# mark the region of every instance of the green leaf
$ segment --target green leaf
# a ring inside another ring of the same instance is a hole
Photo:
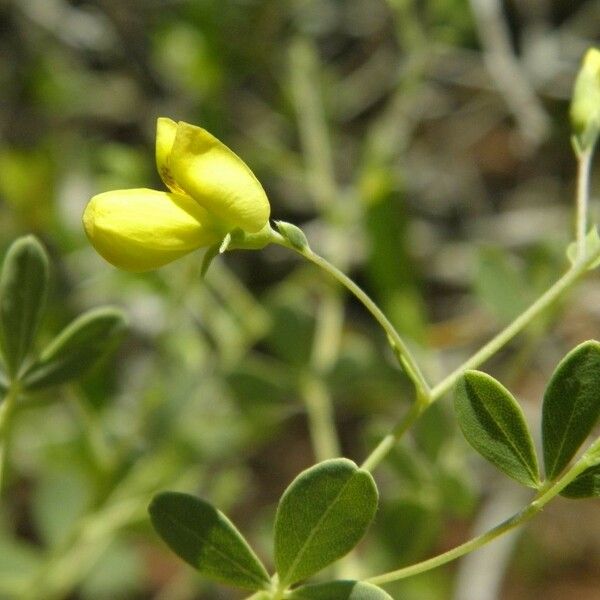
[[[277,510],[275,526],[275,561],[280,580],[283,584],[288,585],[309,577],[351,550],[365,534],[374,517],[377,508],[378,496],[376,485],[370,473],[357,467],[352,461],[345,459],[333,459],[322,462],[303,472],[293,481],[282,496]]]
[[[32,390],[52,385],[57,385],[78,377],[94,365],[97,361],[114,348],[123,336],[126,325],[126,320],[121,310],[109,307],[105,307],[88,311],[69,324],[42,353],[39,358],[23,376],[23,385],[25,389]]]
[[[155,530],[173,551],[206,578],[250,590],[266,589],[270,583],[269,575],[244,538],[227,517],[208,503],[188,494],[173,492],[166,492],[155,496],[149,508],[150,517]]]
[[[0,342],[9,374],[13,376],[17,374],[31,348],[42,317],[46,301],[49,279],[49,261],[45,250],[34,236],[25,236],[14,242],[6,254],[0,279]]]
[[[593,341],[587,341],[576,347],[560,362],[545,391],[542,413],[542,434],[546,476],[552,481],[562,472],[595,425],[600,413],[600,343]]]
[[[508,390],[492,377],[479,371],[468,371],[458,380],[455,390],[455,406],[459,424],[466,439],[472,447],[506,474],[523,484],[535,488],[539,485],[538,465],[534,446],[521,408]]]
[[[289,597],[289,600],[393,600],[392,597],[380,588],[371,584],[365,582],[351,581],[336,581],[326,583],[309,585],[303,586],[294,590]]]
[[[588,468],[579,475],[568,485],[561,491],[561,495],[570,498],[576,499],[594,497],[600,497],[600,464]]]

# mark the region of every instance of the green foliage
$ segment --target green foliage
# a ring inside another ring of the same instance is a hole
[[[523,311],[532,300],[528,280],[525,275],[504,251],[494,247],[485,247],[480,250],[477,272],[475,280],[475,288],[478,295],[481,299],[494,313],[500,320],[508,322]]]
[[[364,582],[352,581],[336,581],[322,584],[315,584],[303,586],[296,589],[288,596],[289,600],[392,600],[391,596],[378,587]]]
[[[267,587],[270,582],[268,574],[243,537],[225,515],[206,502],[187,494],[172,492],[164,492],[154,498],[149,508],[150,515],[154,528],[173,551],[206,578],[250,590],[259,590]]]
[[[545,391],[542,412],[542,429],[544,457],[546,476],[552,480],[559,476],[593,428],[600,414],[600,343],[593,341],[588,341],[581,344],[566,355],[557,367]]]
[[[91,310],[77,318],[62,331],[42,352],[39,358],[26,372],[23,377],[23,385],[26,390],[33,390],[62,383],[81,376],[88,369],[117,345],[124,335],[127,320],[119,309],[104,307]]]
[[[594,497],[600,497],[600,465],[596,465],[591,467],[590,467],[577,476],[573,481],[562,490],[561,495],[570,498],[576,499]]]
[[[126,321],[122,311],[114,308],[104,307],[91,310],[77,318],[60,333],[36,359],[28,360],[33,351],[34,342],[44,313],[49,283],[49,263],[47,253],[34,236],[25,236],[13,243],[6,254],[0,280],[0,343],[9,377],[1,376],[0,388],[8,390],[11,380],[18,380],[21,390],[32,391],[63,383],[80,377],[116,346],[124,334]]]
[[[283,495],[278,506],[275,525],[275,562],[280,581],[288,585],[309,577],[351,550],[365,534],[376,512],[378,499],[377,489],[371,474],[358,468],[352,461],[345,459],[332,459],[318,464],[303,472],[292,482]]]
[[[6,365],[11,376],[16,376],[29,353],[43,315],[48,290],[49,276],[49,263],[47,254],[39,242],[32,236],[25,236],[14,242],[9,249],[4,260],[0,282],[0,341]]]
[[[457,383],[455,391],[455,407],[459,424],[467,441],[484,457],[509,476],[523,484],[535,488],[539,486],[538,464],[533,443],[521,408],[509,391],[489,375],[476,371],[467,371]]]

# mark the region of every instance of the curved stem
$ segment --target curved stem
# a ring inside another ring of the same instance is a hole
[[[531,503],[520,511],[487,532],[476,537],[448,551],[427,560],[393,571],[366,579],[370,583],[377,585],[383,585],[433,569],[452,561],[485,545],[511,530],[528,521],[541,511],[544,506],[558,494],[581,473],[589,467],[597,463],[598,459],[594,454],[600,445],[600,437],[577,462],[557,481],[546,484]]]
[[[418,397],[429,397],[429,386],[418,365],[405,343],[395,328],[375,302],[351,279],[336,267],[307,247],[300,249],[291,247],[287,244],[283,244],[297,252],[314,264],[326,271],[353,294],[367,309],[386,333],[392,346],[398,354],[405,372],[414,384]]]
[[[436,385],[430,388],[419,367],[399,334],[381,310],[367,294],[353,281],[341,271],[306,246],[301,248],[295,247],[280,235],[273,231],[271,241],[295,251],[313,263],[326,271],[342,284],[361,301],[388,335],[389,340],[406,372],[413,382],[417,393],[416,401],[408,412],[379,443],[364,461],[363,467],[371,471],[381,462],[405,432],[420,416],[428,405],[436,401],[452,388],[465,370],[478,367],[499,351],[502,347],[520,332],[537,316],[556,302],[559,297],[572,287],[575,282],[587,271],[600,256],[599,249],[577,262],[539,298],[527,309],[472,356]]]

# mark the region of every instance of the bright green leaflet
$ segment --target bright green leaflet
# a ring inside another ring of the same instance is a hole
[[[117,309],[107,307],[88,311],[76,319],[61,332],[42,353],[39,359],[23,376],[23,386],[27,389],[32,390],[47,386],[60,384],[78,377],[109,351],[117,344],[125,330],[126,322],[122,312]]]
[[[6,255],[0,279],[0,340],[9,373],[16,375],[30,349],[41,320],[45,306],[49,279],[49,264],[46,252],[39,242],[31,235],[16,240],[9,249]]]
[[[484,457],[509,476],[523,484],[535,488],[539,486],[538,464],[532,439],[521,408],[508,390],[492,377],[479,371],[468,371],[458,380],[455,390],[455,407],[459,424],[468,443]]]
[[[250,590],[268,589],[270,582],[268,574],[264,567],[241,534],[223,513],[208,503],[188,494],[173,492],[166,492],[155,496],[149,508],[150,517],[155,530],[174,552],[198,571],[201,575],[212,580]]]
[[[332,459],[320,463],[300,474],[291,484],[281,498],[277,512],[275,526],[275,561],[281,584],[289,585],[313,575],[351,550],[365,534],[377,510],[378,492],[372,476],[348,459]]]
[[[578,477],[562,490],[561,495],[573,499],[595,497],[600,497],[600,464],[589,468],[582,472]]]
[[[542,428],[544,459],[547,477],[551,480],[555,479],[565,468],[580,446],[590,433],[596,422],[600,413],[600,343],[593,341],[587,341],[576,347],[560,362],[545,391],[542,415]]]
[[[289,600],[393,600],[392,597],[380,588],[368,583],[355,581],[336,581],[322,584],[318,584],[303,586],[294,590],[292,594],[288,596]]]

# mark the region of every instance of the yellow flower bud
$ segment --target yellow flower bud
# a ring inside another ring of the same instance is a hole
[[[600,129],[600,50],[591,47],[585,54],[582,65],[575,82],[570,114],[574,131],[579,137],[584,146],[588,146],[595,141]]]
[[[237,229],[239,235],[251,235],[270,230],[268,223],[271,208],[263,188],[247,165],[232,151],[204,129],[182,122],[177,123],[166,117],[157,120],[156,151],[156,163],[160,176],[170,192],[161,192],[147,189],[121,190],[99,194],[90,201],[84,213],[84,227],[89,239],[96,249],[107,261],[120,268],[131,271],[144,271],[157,268],[193,250],[220,242],[227,234]]]
[[[140,272],[158,268],[198,248],[212,245],[222,239],[224,234],[206,211],[192,199],[184,195],[163,192],[147,189],[132,189],[107,192],[94,196],[87,206],[83,218],[84,228],[89,239],[97,251],[111,264],[126,271]]]

